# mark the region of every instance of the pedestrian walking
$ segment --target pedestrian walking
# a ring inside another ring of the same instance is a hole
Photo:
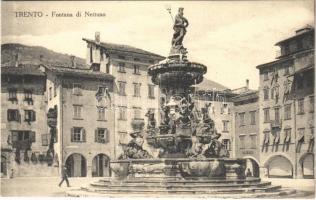
[[[62,171],[62,179],[60,183],[59,182],[59,186],[60,188],[62,184],[65,180],[67,184],[67,187],[70,187],[68,179],[67,171],[67,167],[65,166],[63,166]]]

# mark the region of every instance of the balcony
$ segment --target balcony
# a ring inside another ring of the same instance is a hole
[[[282,123],[281,120],[272,120],[270,121],[271,127],[271,129],[276,128],[281,128],[282,127]]]

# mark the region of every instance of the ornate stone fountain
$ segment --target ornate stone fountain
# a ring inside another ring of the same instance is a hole
[[[148,122],[146,129],[142,129],[143,125],[132,124],[136,130],[130,134],[133,139],[124,147],[123,154],[119,156],[118,160],[111,160],[110,165],[113,177],[101,179],[77,190],[67,192],[67,196],[110,196],[123,195],[148,197],[148,195],[194,195],[194,197],[227,197],[232,198],[236,196],[240,198],[247,197],[279,196],[280,195],[292,194],[296,191],[280,191],[280,186],[272,186],[270,182],[263,182],[257,177],[244,177],[246,163],[244,159],[229,158],[228,152],[218,140],[221,136],[215,128],[214,122],[209,116],[207,103],[202,109],[197,106],[190,90],[191,85],[200,83],[207,70],[206,66],[187,60],[187,52],[182,43],[189,22],[183,16],[183,8],[179,8],[179,13],[175,18],[174,31],[170,53],[167,59],[149,67],[148,74],[152,77],[152,81],[160,87],[160,97],[159,101],[160,109],[159,124],[156,120],[154,113],[149,111],[146,115]],[[143,147],[145,143],[157,150],[156,154]]]
[[[188,24],[188,20],[183,17],[183,8],[179,8],[179,12],[176,16],[173,28],[174,32],[172,40],[172,45],[169,56],[165,60],[153,65],[148,68],[148,73],[152,78],[152,82],[159,86],[160,92],[159,104],[160,108],[160,123],[157,125],[154,113],[147,113],[148,123],[146,130],[132,133],[133,140],[125,148],[124,152],[119,158],[119,160],[111,162],[111,168],[116,176],[125,179],[135,177],[175,177],[188,179],[193,178],[207,179],[218,178],[222,179],[229,178],[244,178],[245,161],[240,159],[229,159],[229,153],[218,140],[221,135],[215,128],[214,122],[209,116],[208,105],[200,109],[195,103],[190,86],[203,82],[203,76],[207,71],[207,67],[202,64],[188,61],[187,56],[187,51],[182,42],[185,35]],[[154,158],[151,153],[142,148],[145,139],[149,145],[159,150],[159,154]]]

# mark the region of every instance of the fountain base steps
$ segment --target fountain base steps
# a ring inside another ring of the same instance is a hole
[[[258,196],[277,196],[290,194],[296,192],[293,190],[285,189],[281,189],[281,186],[275,186],[271,185],[271,182],[261,182],[260,178],[253,178],[230,180],[223,179],[221,180],[188,180],[173,178],[155,178],[151,179],[147,178],[131,178],[127,180],[108,179],[104,178],[75,190],[68,191],[66,195],[76,197],[99,196],[117,196],[117,197],[126,195],[130,196],[141,197],[150,194],[162,196],[170,196],[177,195],[192,196],[192,197],[205,195],[209,197],[223,197],[222,195],[232,198],[239,197],[248,198],[246,197],[252,198]]]

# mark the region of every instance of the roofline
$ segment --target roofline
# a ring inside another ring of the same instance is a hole
[[[104,73],[96,74],[98,73],[94,74],[85,73],[84,71],[89,71],[87,70],[82,69],[78,68],[75,68],[73,69],[81,70],[83,71],[81,72],[70,71],[68,72],[63,72],[55,71],[47,65],[42,64],[39,66],[42,66],[49,70],[57,75],[68,76],[77,76],[89,78],[104,79],[109,79],[107,80],[111,81],[115,80],[115,77],[113,75]],[[72,69],[74,68],[65,67],[66,66],[59,66],[57,67],[64,68],[68,69]],[[97,77],[95,76],[99,76],[98,75],[103,77]],[[88,72],[92,72],[94,71],[90,71]],[[56,67],[58,66],[54,66]]]
[[[143,53],[132,51],[125,50],[113,49],[109,49],[111,50],[125,52],[130,53],[134,53],[144,55],[158,57],[158,58],[165,59],[166,57],[153,53],[151,53],[151,52],[147,54],[148,53]],[[94,45],[99,46],[105,48],[101,43],[99,44],[92,40],[84,38],[82,38],[82,40],[87,41],[85,42],[96,44]],[[132,47],[135,48],[137,47]],[[144,49],[143,51],[145,51]]]
[[[6,66],[2,67],[1,68],[1,75],[14,75],[21,76],[25,75],[34,76],[41,76],[45,77],[47,75],[41,71],[41,70],[33,68],[35,69],[33,70],[38,70],[38,74],[22,73],[22,74],[20,73],[14,74],[3,72],[3,69],[5,68],[9,69],[12,68],[16,68],[15,66]],[[38,67],[41,65],[36,66],[38,65],[32,65],[29,67]],[[20,67],[20,66],[18,68],[22,68],[26,66],[24,66]]]
[[[295,38],[300,37],[302,36],[310,33],[314,31],[314,28],[311,29],[305,32],[295,35],[280,41],[275,44],[275,46],[280,46],[281,44],[290,40],[297,39]],[[303,30],[304,28],[300,29],[298,30]]]
[[[290,56],[287,58],[285,58],[272,61],[267,63],[261,64],[255,67],[258,69],[261,69],[267,67],[269,67],[274,64],[279,63],[285,62],[291,60],[295,59],[292,57],[294,56]]]

